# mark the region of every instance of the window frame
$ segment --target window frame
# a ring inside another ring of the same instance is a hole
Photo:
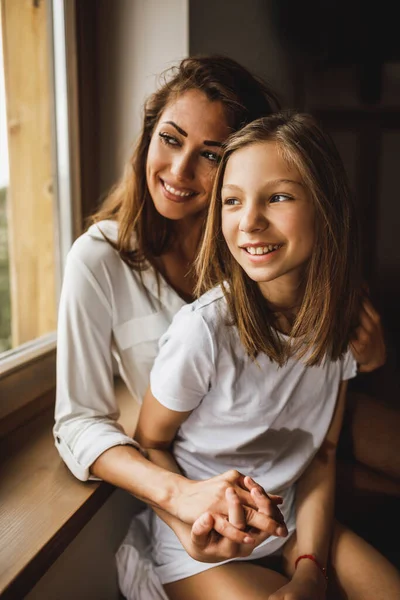
[[[53,143],[55,195],[56,205],[54,225],[55,229],[55,244],[57,307],[59,298],[66,256],[73,241],[81,232],[81,188],[78,90],[76,7],[75,0],[46,0],[47,24],[49,34],[50,74]],[[35,414],[34,402],[37,406],[37,413],[43,409],[42,403],[38,401],[55,388],[56,378],[56,331],[28,342],[0,355],[0,437],[8,432],[7,421],[12,421],[12,430]]]

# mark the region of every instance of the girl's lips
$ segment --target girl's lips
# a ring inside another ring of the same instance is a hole
[[[282,245],[276,249],[269,252],[265,254],[250,254],[246,249],[246,247],[241,247],[242,252],[244,253],[247,259],[254,263],[262,263],[270,261],[275,255],[282,247]]]
[[[196,196],[196,192],[192,191],[187,195],[179,195],[168,190],[165,185],[165,183],[160,177],[160,182],[164,196],[168,199],[173,201],[177,203],[182,203],[186,202],[190,200],[195,196]],[[190,190],[181,190],[185,193],[186,193]],[[170,186],[167,183],[168,187],[172,188],[174,186]]]

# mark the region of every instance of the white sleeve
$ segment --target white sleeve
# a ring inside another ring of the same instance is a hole
[[[209,390],[214,372],[215,358],[215,347],[213,338],[207,324],[199,313],[193,311],[188,307],[183,307],[175,316],[169,328],[160,340],[159,351],[150,375],[150,382],[152,393],[158,401],[169,409],[181,412],[192,410],[197,407]]]
[[[73,249],[68,256],[59,307],[57,342],[57,375],[54,435],[56,446],[61,456],[73,474],[82,481],[96,478],[90,475],[89,467],[104,451],[114,446],[128,444],[137,446],[136,442],[126,435],[117,421],[119,413],[114,391],[111,347],[112,327],[112,307],[104,290],[93,274],[80,258],[78,253]]]
[[[342,359],[342,373],[341,380],[347,380],[353,378],[357,375],[357,364],[352,353],[349,348],[346,353]]]

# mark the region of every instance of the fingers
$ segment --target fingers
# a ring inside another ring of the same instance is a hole
[[[210,539],[210,535],[214,527],[214,519],[210,513],[204,513],[193,523],[191,531],[191,538],[192,542],[198,550],[203,550],[209,545]]]
[[[266,493],[264,489],[252,479],[248,475],[245,479],[245,483],[248,487],[255,502],[257,509],[261,512],[268,515],[280,524],[284,524],[284,519],[282,514],[277,505],[283,503],[283,497]]]
[[[286,537],[288,533],[287,529],[282,517],[276,519],[268,514],[259,510],[255,510],[246,506],[244,508],[247,525],[260,530],[270,535],[273,535],[281,537]],[[264,510],[270,510],[269,508]]]
[[[366,297],[363,302],[359,317],[359,324],[354,333],[350,342],[350,346],[353,353],[354,357],[359,365],[359,371],[366,372],[372,371],[384,365],[386,360],[386,348],[381,320],[380,316],[371,303]]]
[[[246,528],[246,521],[244,511],[241,503],[238,496],[233,488],[227,488],[226,493],[226,498],[228,505],[228,520],[232,525],[238,529],[243,530]]]
[[[380,324],[381,319],[380,315],[376,309],[374,307],[371,302],[367,297],[363,301],[362,309],[370,318],[375,324]]]
[[[244,531],[238,529],[226,519],[223,515],[216,514],[213,515],[214,521],[214,528],[220,535],[237,544],[254,545],[254,540],[252,536],[248,533]]]

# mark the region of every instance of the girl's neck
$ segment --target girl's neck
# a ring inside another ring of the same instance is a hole
[[[262,284],[259,284],[260,289],[267,302],[270,309],[275,315],[277,329],[283,333],[288,334],[291,330],[298,314],[304,295],[304,286],[299,282],[286,282],[283,286],[281,281],[276,281]]]

